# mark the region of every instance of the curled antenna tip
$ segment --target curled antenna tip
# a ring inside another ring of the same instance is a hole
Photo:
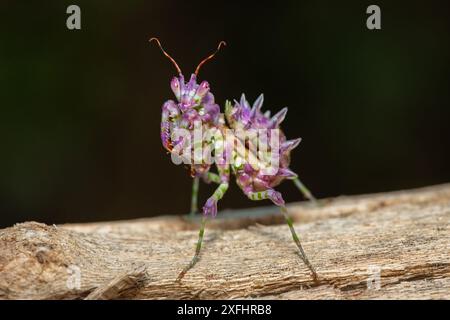
[[[160,40],[156,37],[153,37],[148,40],[150,42],[155,41],[158,45],[160,48],[161,46]]]
[[[172,62],[175,67],[177,71],[180,75],[182,74],[181,70],[176,62],[163,48],[158,38],[154,37],[153,37],[149,39],[149,42],[155,41],[164,55]]]
[[[198,73],[202,65],[206,62],[214,57],[216,53],[220,50],[222,46],[226,46],[227,45],[225,41],[221,40],[218,45],[216,50],[210,55],[201,61],[197,67],[194,73],[196,75],[198,75]]]

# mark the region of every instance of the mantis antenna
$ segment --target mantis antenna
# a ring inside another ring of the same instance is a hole
[[[218,46],[215,52],[210,55],[201,61],[194,72],[197,77],[199,71],[203,64],[214,57],[216,53],[220,50],[222,46],[226,46],[226,42],[225,41],[221,41],[218,45]]]
[[[154,37],[153,37],[148,41],[150,42],[155,41],[164,55],[171,61],[177,70],[177,71],[180,75],[182,74],[181,70],[176,62],[163,48],[158,38]]]

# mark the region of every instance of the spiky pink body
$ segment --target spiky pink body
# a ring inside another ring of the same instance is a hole
[[[251,108],[243,94],[239,102],[235,101],[235,105],[226,109],[225,114],[220,112],[220,107],[215,103],[213,94],[209,91],[209,84],[205,81],[198,84],[194,73],[187,83],[182,75],[172,78],[171,87],[177,101],[169,100],[163,105],[161,127],[161,135],[163,146],[169,151],[186,142],[181,139],[173,141],[171,137],[176,128],[180,128],[193,131],[196,126],[201,125],[204,131],[214,128],[225,134],[227,129],[257,130],[264,129],[270,130],[279,128],[286,115],[287,107],[271,117],[269,111],[264,113],[261,110],[263,102],[263,94],[259,97]],[[284,134],[279,129],[279,170],[269,175],[260,169],[256,169],[249,164],[245,158],[241,158],[239,163],[231,164],[231,172],[235,175],[237,184],[248,197],[256,192],[269,191],[267,195],[275,204],[280,205],[284,204],[281,195],[272,189],[284,180],[296,178],[296,174],[289,169],[291,150],[300,143],[300,139],[287,140]],[[205,163],[198,164],[191,162],[191,176],[201,177],[209,183],[208,174],[212,165]],[[221,181],[228,183],[230,170],[227,163],[216,163]],[[215,215],[217,208],[210,208],[212,200],[204,206],[204,213]],[[223,141],[225,148],[234,148],[228,141]],[[211,145],[212,141],[205,138],[203,145]],[[248,147],[249,141],[240,141]],[[190,140],[194,138],[192,133]],[[270,142],[270,135],[267,141]],[[269,152],[271,147],[269,142]]]
[[[295,178],[296,174],[289,169],[290,159],[290,151],[300,143],[301,139],[287,140],[280,128],[280,124],[284,119],[287,112],[287,108],[285,108],[272,117],[270,115],[270,111],[262,112],[261,110],[263,102],[263,95],[260,95],[251,108],[243,93],[239,102],[235,101],[234,107],[229,107],[226,111],[227,120],[229,125],[232,129],[256,130],[267,129],[268,136],[267,139],[270,153],[272,146],[270,136],[271,130],[278,130],[279,146],[279,165],[278,172],[268,175],[260,169],[254,169],[251,165],[247,163],[240,169],[236,171],[237,183],[247,195],[248,192],[262,191],[274,188],[287,178]],[[248,141],[247,144],[252,142]]]

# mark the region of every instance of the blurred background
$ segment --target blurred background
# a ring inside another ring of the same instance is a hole
[[[176,73],[172,65],[148,39],[157,35],[169,53],[176,59],[187,77],[199,61],[214,50],[221,39],[229,45],[200,71],[200,80],[208,80],[218,103],[223,106],[224,100],[238,98],[243,91],[252,102],[261,92],[265,94],[264,109],[278,110],[285,106],[290,108],[283,127],[289,138],[303,137],[303,141],[293,154],[292,168],[318,197],[378,192],[450,182],[450,47],[450,11],[446,1],[393,1],[389,2],[343,1],[276,1],[266,5],[261,2],[162,1],[15,1],[1,0],[0,5],[0,228],[27,220],[56,223],[126,219],[168,214],[184,214],[189,211],[191,179],[184,166],[175,166],[161,146],[159,131],[160,113],[163,102],[173,96],[168,83]],[[219,206],[223,209],[269,205],[269,202],[250,202],[234,183]],[[374,3],[381,7],[382,30],[372,31],[366,28],[366,7]],[[70,31],[66,27],[66,7],[76,3],[81,9],[81,30]],[[292,184],[284,183],[279,189],[289,202],[303,199]],[[200,186],[200,205],[212,194],[213,186]]]

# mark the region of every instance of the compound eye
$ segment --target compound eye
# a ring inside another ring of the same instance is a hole
[[[209,85],[207,81],[203,81],[199,86],[197,89],[196,95],[200,98],[202,98],[208,93],[209,89]]]
[[[179,79],[176,77],[174,77],[171,81],[171,88],[177,99],[179,100],[181,95],[181,85]]]

